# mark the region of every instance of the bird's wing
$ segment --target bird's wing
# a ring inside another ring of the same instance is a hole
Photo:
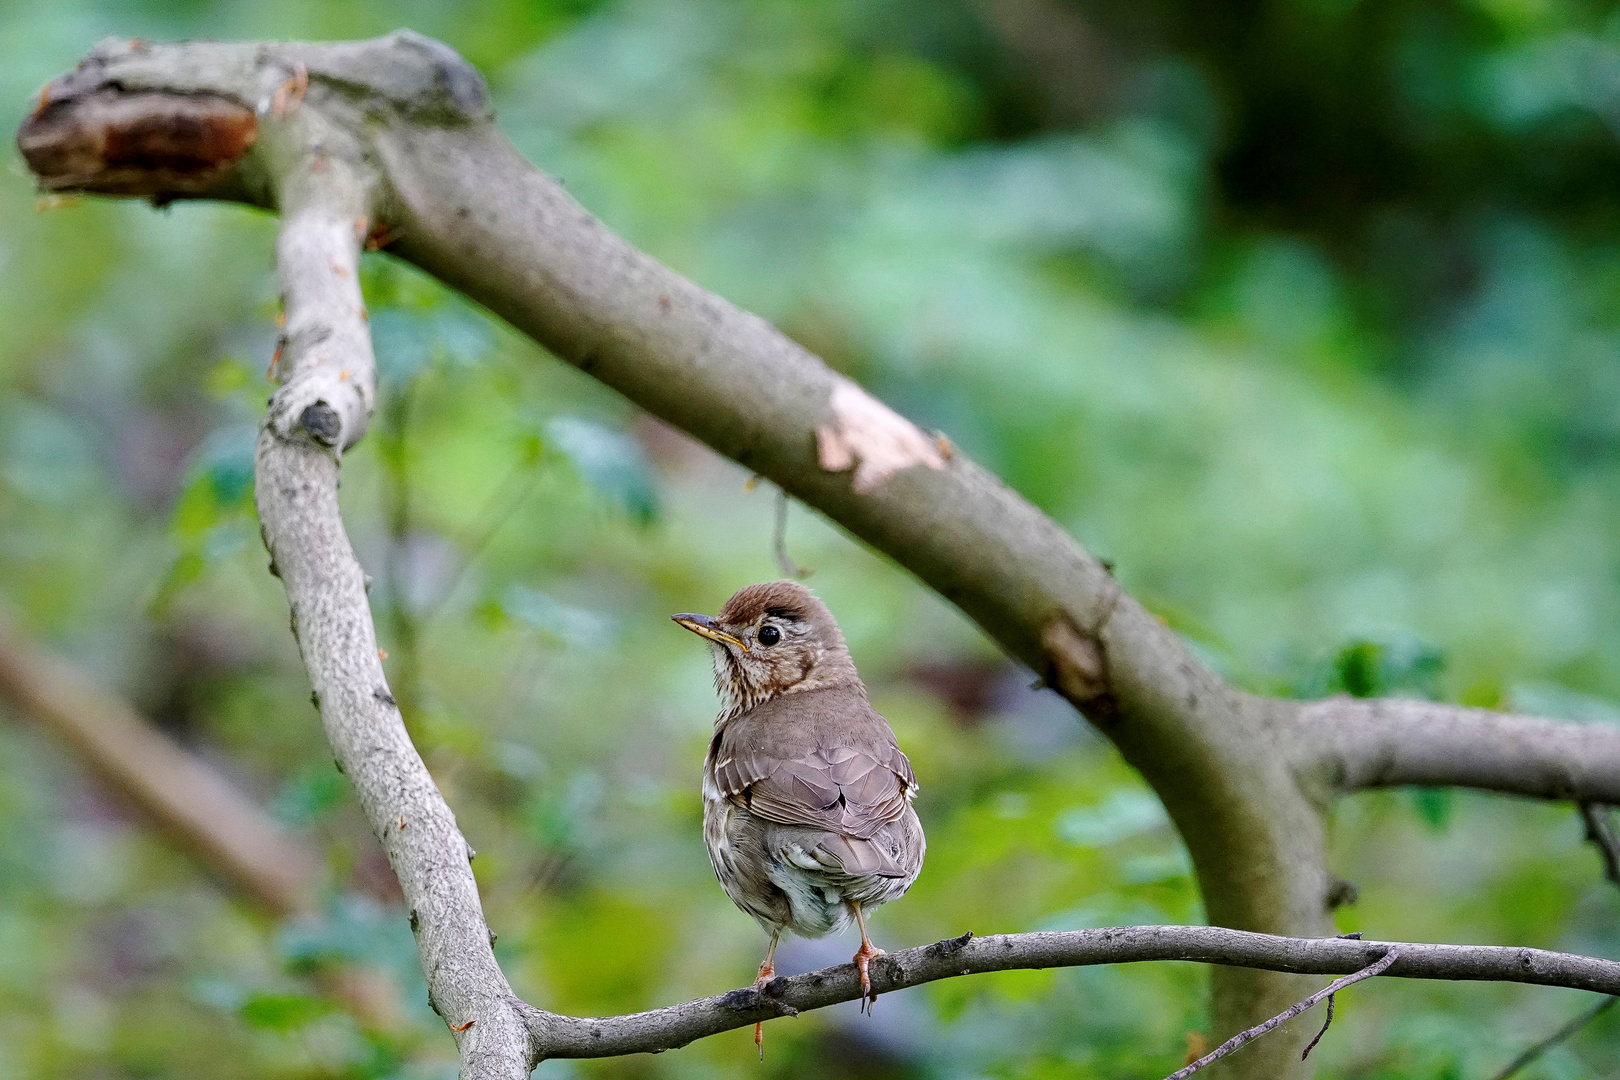
[[[761,724],[737,725],[717,739],[712,774],[721,795],[762,818],[781,824],[821,829],[854,840],[870,840],[878,831],[901,816],[916,785],[909,761],[898,747],[886,722],[867,706],[868,718],[786,738],[778,728],[774,738],[761,738]]]

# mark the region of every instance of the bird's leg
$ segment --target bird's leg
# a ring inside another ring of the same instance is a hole
[[[774,953],[779,941],[780,931],[772,935],[766,956],[760,965],[754,987],[757,992],[763,993],[764,989],[775,977],[774,960]],[[763,1021],[758,1021],[755,1026],[754,1040],[758,1049],[760,1060],[763,1061],[763,1040],[762,1031]]]
[[[859,902],[850,902],[861,934],[861,946],[854,956],[853,961],[857,968],[860,976],[862,993],[861,1002],[861,1010],[869,1015],[876,996],[871,989],[869,970],[870,959],[884,955],[883,950],[876,948],[869,940]]]
[[[772,935],[766,956],[759,967],[757,977],[754,985],[756,989],[761,989],[775,977],[774,962],[774,954],[779,941],[780,931]]]

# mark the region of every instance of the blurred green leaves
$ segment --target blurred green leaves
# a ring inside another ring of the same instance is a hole
[[[403,389],[436,360],[467,368],[487,358],[493,346],[493,336],[487,322],[454,304],[445,303],[424,310],[402,307],[385,307],[373,312],[369,321],[377,363],[379,381],[388,388]]]
[[[543,428],[546,443],[558,452],[595,491],[642,525],[649,525],[657,518],[659,505],[650,467],[640,444],[628,434],[582,417],[558,416],[545,422]]]
[[[1327,693],[1343,693],[1353,697],[1415,696],[1433,700],[1441,698],[1440,679],[1445,667],[1444,656],[1438,649],[1410,637],[1396,637],[1385,641],[1359,640],[1346,645],[1333,659],[1331,677],[1325,689]]]
[[[519,620],[548,636],[557,643],[571,646],[596,647],[606,644],[612,637],[611,623],[600,614],[580,607],[560,602],[541,591],[521,584],[513,584],[504,592],[500,608],[506,615]]]
[[[307,828],[327,817],[350,796],[350,787],[345,777],[327,762],[305,765],[283,786],[270,806],[271,813],[279,820],[295,828]]]
[[[171,535],[179,550],[166,575],[157,586],[149,606],[154,618],[164,617],[180,592],[203,577],[210,568],[256,542],[252,495],[256,429],[247,425],[234,425],[216,430],[197,448],[186,471],[186,480],[171,516]]]
[[[281,1033],[294,1031],[333,1011],[331,1003],[319,997],[306,995],[258,992],[249,996],[238,1009],[238,1013],[248,1024],[261,1029]]]

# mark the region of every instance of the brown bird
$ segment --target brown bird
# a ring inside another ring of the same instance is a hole
[[[732,597],[716,617],[677,613],[672,620],[711,641],[721,707],[703,767],[704,843],[725,893],[769,934],[770,945],[754,985],[761,987],[774,977],[774,952],[783,930],[816,938],[857,921],[862,943],[853,958],[861,979],[863,1009],[873,1001],[868,962],[880,954],[867,935],[864,912],[904,894],[920,872],[926,848],[922,826],[910,803],[919,787],[887,721],[874,710],[831,612],[809,589],[790,580],[747,586]]]

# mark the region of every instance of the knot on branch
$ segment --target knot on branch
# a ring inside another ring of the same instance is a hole
[[[317,441],[328,446],[335,446],[341,433],[342,425],[341,418],[337,411],[324,401],[317,401],[304,409],[300,415],[298,426],[307,432]]]
[[[1359,896],[1359,890],[1355,883],[1340,877],[1331,874],[1324,894],[1324,906],[1326,910],[1331,911],[1343,906],[1354,904]]]
[[[932,956],[943,957],[953,955],[968,945],[975,935],[970,931],[956,938],[944,939],[928,946],[927,953]]]
[[[359,440],[366,428],[370,410],[361,386],[344,371],[334,371],[326,366],[305,368],[270,397],[266,426],[278,436],[288,440],[306,438],[321,446],[337,450],[345,449]]]
[[[1041,643],[1046,662],[1045,683],[1060,692],[1096,723],[1105,724],[1118,715],[1118,708],[1112,694],[1106,653],[1098,636],[1084,632],[1064,613],[1060,612],[1047,621],[1042,630]]]
[[[788,986],[788,979],[778,976],[764,984],[740,988],[729,992],[718,1000],[723,1008],[737,1012],[748,1012],[761,1008],[769,1008],[775,1010],[777,1014],[792,1017],[799,1015],[799,1010],[781,999]]]

